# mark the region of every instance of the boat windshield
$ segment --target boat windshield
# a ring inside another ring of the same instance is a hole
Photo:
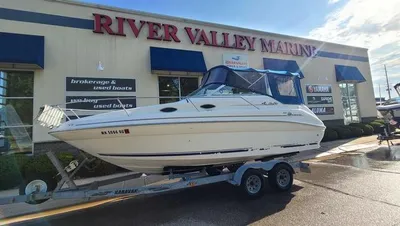
[[[257,93],[249,90],[230,86],[228,86],[224,84],[219,84],[215,83],[213,84],[208,84],[202,87],[191,94],[190,96],[194,97],[205,96],[213,96],[242,95],[261,95]]]
[[[195,96],[236,95],[271,95],[271,92],[267,76],[267,73],[260,72],[254,71],[237,71],[229,70],[223,67],[219,67],[212,70],[207,73],[204,77],[201,84],[200,88],[188,96]]]

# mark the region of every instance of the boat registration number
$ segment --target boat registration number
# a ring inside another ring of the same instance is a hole
[[[115,130],[101,131],[102,136],[103,135],[118,134],[128,134],[130,133],[129,129],[122,129],[120,130]]]

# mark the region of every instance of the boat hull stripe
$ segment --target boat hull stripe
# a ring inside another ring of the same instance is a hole
[[[111,157],[167,157],[172,156],[170,157],[177,156],[186,156],[201,155],[205,155],[225,153],[233,153],[246,152],[250,150],[248,149],[240,149],[236,150],[217,151],[207,152],[196,152],[176,153],[164,153],[144,154],[114,154],[110,153],[106,154],[101,154],[99,153],[100,156]]]

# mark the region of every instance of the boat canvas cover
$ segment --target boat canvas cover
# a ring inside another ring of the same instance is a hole
[[[210,69],[203,78],[201,85],[202,86],[210,84],[222,84],[243,89],[246,89],[258,94],[271,96],[278,101],[284,104],[304,104],[300,83],[301,77],[299,73],[294,73],[286,71],[264,70],[249,68],[244,69],[232,68],[220,65]]]

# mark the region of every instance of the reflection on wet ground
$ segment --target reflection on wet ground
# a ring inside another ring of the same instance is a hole
[[[400,161],[400,147],[398,146],[393,146],[389,149],[388,147],[381,147],[377,149],[370,152],[366,153],[366,156],[371,159],[381,161]]]
[[[400,146],[394,145],[390,149],[386,146],[381,146],[381,147],[363,152],[352,152],[346,153],[341,156],[337,158],[324,160],[323,162],[338,164],[343,165],[347,165],[365,169],[373,169],[371,168],[380,169],[384,169],[400,160]]]

